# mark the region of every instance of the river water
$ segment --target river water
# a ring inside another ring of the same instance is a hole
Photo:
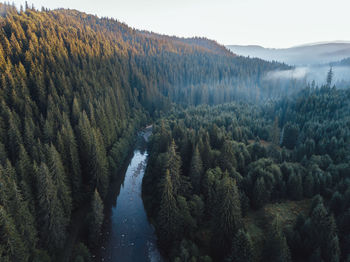
[[[146,214],[141,195],[141,190],[142,182],[147,162],[148,154],[146,149],[141,145],[142,143],[137,144],[124,177],[123,177],[113,185],[113,189],[114,193],[113,198],[109,206],[106,206],[106,216],[102,232],[102,243],[97,253],[95,260],[98,261],[123,262],[156,262],[163,261],[157,248],[157,240],[153,226],[149,222]],[[139,134],[139,138],[147,140],[151,132],[150,128]]]

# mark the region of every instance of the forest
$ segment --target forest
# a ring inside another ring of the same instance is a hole
[[[200,38],[186,39],[164,36],[137,30],[110,18],[100,18],[73,10],[50,10],[43,8],[39,11],[27,5],[19,9],[7,4],[0,4],[0,261],[59,261],[70,238],[69,234],[76,226],[71,219],[82,210],[89,210],[85,220],[86,234],[73,251],[72,261],[89,260],[89,251],[97,243],[103,219],[103,201],[108,191],[110,183],[117,176],[132,147],[136,130],[170,110],[172,101],[178,101],[184,93],[191,94],[193,88],[205,85],[227,85],[235,83],[241,89],[248,89],[253,82],[257,87],[265,72],[279,68],[290,68],[283,64],[266,62],[262,60],[238,57],[216,42]],[[194,100],[204,103],[204,96],[193,93]],[[214,104],[224,102],[222,94],[213,100]],[[239,94],[232,91],[232,99]]]
[[[150,219],[155,226],[162,254],[171,261],[350,261],[350,158],[349,90],[339,90],[331,85],[332,76],[322,88],[299,81],[281,82],[277,80],[269,81],[265,76],[270,71],[291,69],[289,65],[237,56],[214,41],[203,38],[177,38],[134,29],[111,18],[102,18],[77,11],[64,9],[51,10],[27,5],[18,9],[12,5],[0,3],[0,262],[48,262],[61,261],[63,255],[71,249],[70,262],[92,261],[91,252],[98,242],[104,217],[104,202],[112,183],[119,175],[132,149],[137,131],[147,124],[154,123],[154,129],[149,146],[150,156],[143,184],[143,198]],[[84,232],[72,248],[68,248],[80,213],[85,219],[79,222]]]
[[[143,185],[144,200],[152,221],[156,226],[160,246],[170,261],[230,261],[234,262],[259,261],[350,261],[350,145],[350,90],[338,90],[330,86],[331,80],[329,75],[329,84],[314,88],[309,87],[292,97],[258,106],[251,103],[237,102],[214,106],[203,105],[198,107],[176,108],[165,117],[157,120],[150,145],[150,157]]]

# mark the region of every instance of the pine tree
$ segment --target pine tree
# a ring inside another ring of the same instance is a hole
[[[46,146],[47,156],[47,164],[54,186],[57,191],[57,196],[63,208],[65,217],[70,218],[72,206],[72,202],[70,188],[67,183],[67,179],[63,165],[59,154],[53,144],[49,145],[51,146]]]
[[[74,97],[72,105],[72,115],[73,125],[77,125],[79,122],[81,109],[77,98],[75,97]]]
[[[10,216],[6,212],[0,204],[0,233],[1,231],[0,240],[0,257],[2,261],[6,262],[15,261],[24,262],[28,261],[29,256],[27,251],[21,238],[17,231],[15,226]]]
[[[193,232],[197,225],[196,226],[196,222],[192,216],[190,210],[190,209],[185,197],[179,196],[177,197],[177,201],[178,209],[182,211],[180,212],[179,213],[179,225],[181,225],[182,226],[178,227],[182,229],[181,232],[177,232],[182,235],[185,234],[183,233],[188,234],[189,232]]]
[[[256,181],[253,190],[253,196],[252,203],[255,208],[259,208],[263,206],[267,201],[267,190],[264,179],[263,177],[258,177]]]
[[[227,170],[230,173],[234,172],[237,166],[237,161],[235,156],[234,147],[233,143],[230,141],[225,141],[221,149],[220,162],[220,166],[223,171]]]
[[[4,70],[6,66],[6,61],[4,56],[4,52],[1,45],[0,46],[0,70]]]
[[[242,228],[243,224],[241,213],[241,207],[239,193],[236,183],[236,181],[226,175],[220,183],[220,187],[218,192],[219,196],[219,200],[217,210],[215,227],[214,231],[218,232],[219,236],[215,241],[216,245],[222,254],[227,254],[231,248],[232,242],[232,238],[238,230]]]
[[[300,200],[302,197],[303,191],[301,177],[298,173],[294,173],[293,170],[289,176],[287,183],[288,196],[292,198],[294,200]]]
[[[327,74],[327,79],[326,83],[328,87],[331,87],[332,82],[333,78],[333,73],[334,75],[333,70],[331,66]]]
[[[103,223],[104,215],[103,211],[104,207],[103,203],[97,189],[95,189],[91,204],[91,214],[89,232],[89,244],[94,245],[99,242],[98,241],[100,236],[101,228]]]
[[[79,119],[78,130],[79,144],[80,150],[80,163],[86,163],[86,165],[83,165],[82,173],[89,175],[85,177],[91,189],[97,187],[103,199],[107,193],[108,188],[109,184],[108,171],[108,165],[106,153],[103,140],[101,134],[99,130],[91,127],[90,122],[85,111],[81,115]]]
[[[28,154],[23,145],[20,145],[18,160],[16,166],[16,170],[20,177],[20,179],[26,181],[27,184],[32,186],[33,184],[34,186],[33,176],[32,178],[33,174],[32,166],[29,155]]]
[[[101,196],[104,198],[106,196],[108,189],[109,185],[108,168],[107,156],[105,150],[105,149],[102,145],[104,144],[103,143],[101,135],[99,131],[93,131],[93,138],[91,148],[91,158],[90,162],[92,177],[96,180],[94,184],[95,184],[99,192],[101,192]]]
[[[167,127],[166,129],[165,122],[163,121],[161,121],[160,126],[160,131],[159,133],[160,137],[159,146],[159,152],[166,152],[173,141],[171,139],[171,134],[168,129]]]
[[[91,133],[92,127],[85,111],[84,111],[80,114],[79,121],[79,122],[77,126],[77,134],[80,157],[80,162],[83,163],[90,163],[91,159],[90,158],[92,139],[93,139]],[[82,165],[83,170],[82,170],[84,174],[89,174],[90,171],[88,165]]]
[[[179,231],[179,212],[174,195],[173,190],[172,182],[169,170],[167,170],[162,182],[162,192],[159,211],[157,219],[158,230],[160,242],[165,248],[171,247],[172,242],[177,238]]]
[[[199,152],[198,147],[195,147],[191,162],[190,174],[191,182],[195,193],[196,192],[200,192],[201,178],[202,174],[203,166]]]
[[[59,199],[57,195],[57,189],[54,184],[51,177],[50,172],[46,164],[42,163],[39,168],[37,172],[38,200],[38,220],[40,224],[40,233],[42,244],[46,246],[51,250],[62,247],[65,239],[66,229],[69,219],[64,214],[64,210]]]
[[[339,243],[337,235],[337,230],[335,221],[333,216],[329,215],[327,211],[322,202],[321,202],[315,206],[312,211],[311,216],[311,220],[313,228],[313,238],[317,246],[321,248],[322,257],[323,257],[325,261],[339,261],[340,256],[339,247]]]
[[[20,191],[17,185],[15,175],[15,171],[11,165],[9,161],[7,161],[7,165],[4,170],[0,164],[0,179],[1,189],[0,205],[3,205],[9,215],[10,213],[17,232],[20,236],[23,243],[27,250],[36,245],[36,235],[37,233],[35,227],[34,218],[29,209],[27,201],[23,199],[22,193]]]
[[[220,179],[222,178],[223,174],[220,168],[218,167],[214,169],[209,169],[204,175],[202,182],[202,186],[204,195],[206,199],[206,213],[211,217],[216,217],[217,212],[216,211],[217,208],[220,200],[217,192],[220,190]]]
[[[276,217],[272,224],[267,241],[266,242],[264,258],[265,262],[266,261],[291,262],[291,256],[288,244],[281,227],[278,216]]]
[[[201,157],[203,164],[204,170],[206,170],[210,168],[211,161],[211,157],[210,155],[211,149],[210,145],[209,136],[207,132],[203,135],[203,144],[201,148],[198,149],[200,149]]]
[[[62,158],[62,160],[66,169],[66,173],[71,172],[70,177],[69,176],[70,181],[73,203],[74,201],[76,205],[81,199],[81,189],[82,183],[81,170],[80,166],[78,149],[77,144],[73,130],[71,126],[68,118],[66,114],[63,114],[64,125],[61,130],[61,131],[58,135],[58,149]]]
[[[251,239],[249,233],[247,233],[242,229],[240,229],[235,235],[233,240],[232,247],[232,253],[229,258],[229,261],[236,262],[253,262],[254,260],[254,253],[253,244]]]
[[[166,162],[164,168],[165,172],[167,172],[168,170],[171,179],[172,185],[172,189],[175,195],[176,195],[179,189],[181,184],[180,175],[181,159],[177,152],[176,151],[176,145],[174,140],[173,140],[166,154]]]
[[[25,116],[24,125],[24,138],[23,136],[24,141],[24,145],[28,153],[32,158],[33,156],[33,148],[35,143],[34,128],[34,124],[32,118],[26,117]]]
[[[16,124],[15,120],[11,113],[10,117],[9,122],[7,146],[8,149],[6,150],[9,152],[9,156],[12,161],[15,161],[19,153],[20,145],[23,144],[21,135],[17,125]]]
[[[282,143],[281,141],[281,146],[285,146],[288,149],[293,149],[296,145],[298,138],[299,134],[299,130],[298,126],[290,123],[288,123],[284,126],[283,130],[283,134],[281,137]]]

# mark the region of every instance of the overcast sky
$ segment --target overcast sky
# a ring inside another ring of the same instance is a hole
[[[339,40],[350,40],[350,18],[349,14],[350,6],[349,0],[238,0],[101,0],[29,0],[28,3],[33,3],[37,9],[43,6],[53,9],[61,7],[75,9],[100,16],[106,16],[115,18],[137,29],[143,29],[159,33],[186,37],[201,36],[216,40],[222,44],[256,44],[268,47],[288,47],[306,43]],[[14,0],[17,5],[25,3],[21,0]]]

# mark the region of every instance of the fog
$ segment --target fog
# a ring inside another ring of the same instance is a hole
[[[277,70],[268,72],[266,76],[265,75],[265,80],[271,80],[284,79],[282,80],[289,79],[300,79],[306,77],[306,76],[308,73],[310,71],[308,67],[298,67],[293,69],[287,70]]]
[[[316,85],[320,86],[326,83],[326,79],[330,66],[324,65],[319,66],[315,65],[316,66],[306,66],[296,67],[290,70],[281,70],[271,71],[265,75],[265,80],[291,80],[293,79],[300,80],[304,79],[306,82],[310,83],[314,80]],[[333,83],[339,88],[350,87],[350,67],[344,66],[332,66],[333,74]]]

